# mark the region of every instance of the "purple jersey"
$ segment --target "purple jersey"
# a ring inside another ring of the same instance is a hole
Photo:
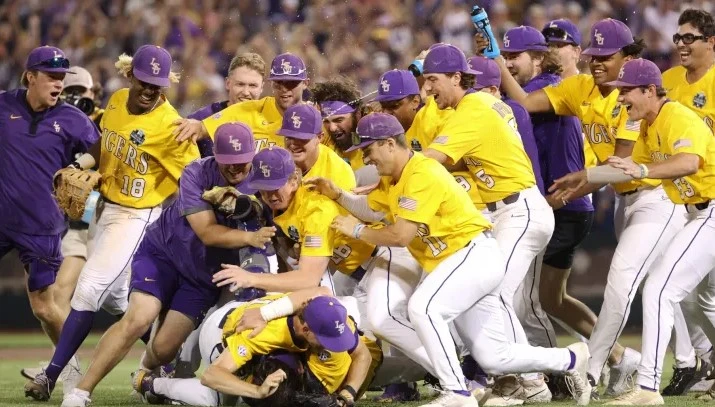
[[[179,181],[179,190],[178,197],[165,209],[157,220],[148,227],[145,238],[149,240],[155,247],[160,248],[176,269],[186,278],[197,283],[211,281],[210,275],[219,270],[221,263],[231,262],[236,265],[236,250],[205,246],[188,223],[186,216],[208,210],[213,210],[212,205],[202,199],[202,194],[216,186],[222,187],[229,185],[219,171],[218,165],[213,157],[207,157],[195,161],[186,166]],[[251,194],[257,192],[248,188],[246,181],[234,186],[242,193]],[[217,223],[225,226],[229,225],[228,219],[220,213],[215,212]]]
[[[534,136],[537,144],[543,180],[547,188],[552,185],[555,180],[569,173],[579,171],[584,168],[584,149],[581,125],[577,117],[569,116],[560,116],[553,113],[540,113],[531,115]],[[562,78],[557,75],[544,73],[535,77],[523,87],[526,92],[532,92],[560,82]],[[563,209],[574,211],[593,211],[592,203],[588,197],[581,197],[571,201]]]
[[[100,134],[94,123],[83,113],[75,107],[62,102],[42,112],[34,112],[26,102],[26,89],[18,89],[0,94],[0,175],[0,228],[36,235],[54,235],[62,232],[66,228],[64,217],[52,193],[54,173],[73,162],[76,153],[85,152],[100,139]]]
[[[209,105],[205,106],[188,116],[189,119],[203,120],[218,112],[223,110],[228,107],[228,101],[224,101],[222,102],[216,102]],[[206,157],[213,156],[213,141],[209,138],[202,139],[197,142],[201,157]]]
[[[545,194],[544,183],[541,175],[541,171],[537,146],[534,136],[530,116],[524,107],[515,101],[510,99],[505,99],[504,101],[512,110],[517,124],[517,128],[521,136],[525,151],[531,161],[533,170],[538,188],[543,195]]]

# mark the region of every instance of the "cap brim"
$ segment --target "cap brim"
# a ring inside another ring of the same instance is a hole
[[[375,102],[383,102],[400,100],[405,98],[409,96],[413,96],[413,94],[400,94],[398,95],[380,95],[376,96],[373,100]]]
[[[379,140],[369,139],[371,140],[364,141],[357,145],[355,145],[345,150],[346,153],[349,152],[355,151],[359,149],[363,148]]]
[[[69,68],[64,68],[60,67],[56,68],[37,66],[37,67],[26,69],[29,71],[31,70],[44,72],[59,73],[75,74],[75,72],[71,72]]]
[[[255,153],[253,152],[246,152],[248,153],[236,154],[215,154],[214,156],[216,161],[220,164],[228,165],[239,164],[246,164],[251,162]]]
[[[600,48],[590,47],[585,49],[582,53],[583,55],[598,56],[609,56],[614,54],[620,51],[622,49],[620,48]]]
[[[648,86],[646,85],[640,85],[627,82],[623,81],[613,81],[605,83],[605,85],[615,87],[631,87]]]
[[[315,134],[300,132],[293,130],[286,129],[282,129],[275,133],[281,136],[295,138],[295,139],[310,140],[316,137],[317,137],[317,133]]]
[[[147,74],[140,71],[135,68],[132,72],[135,77],[139,80],[146,83],[157,86],[165,88],[170,86],[170,82],[169,78],[163,78]]]
[[[325,349],[331,352],[344,352],[352,349],[356,346],[357,336],[354,332],[346,328],[340,336],[336,337],[331,337],[315,334],[317,340]]]
[[[562,38],[549,38],[547,37],[546,39],[547,43],[559,43],[568,44],[576,46],[577,46],[581,45],[575,42],[576,41],[566,40]]]
[[[475,76],[479,74],[477,71],[470,69],[466,69],[468,70],[460,71],[465,74],[475,75]]]
[[[255,180],[250,177],[247,183],[249,188],[260,191],[274,191],[279,189],[285,185],[288,181],[288,177],[285,178],[270,180],[261,179]]]
[[[302,81],[307,80],[307,75],[270,75],[268,79],[270,81]]]

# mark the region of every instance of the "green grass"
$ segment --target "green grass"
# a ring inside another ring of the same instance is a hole
[[[3,351],[3,357],[0,361],[0,406],[57,406],[61,404],[62,396],[61,383],[56,389],[51,400],[47,403],[33,402],[23,397],[23,387],[26,380],[19,374],[20,368],[36,366],[39,361],[48,359],[40,357],[33,358],[32,353],[28,353],[28,349],[41,350],[45,356],[50,343],[45,337],[39,334],[0,334],[0,351]],[[130,373],[138,367],[138,360],[134,358],[129,358],[116,367],[96,389],[92,397],[94,406],[141,406],[142,404],[131,396]],[[701,405],[705,403],[695,399],[692,394],[687,396],[666,398],[666,405],[678,407]],[[417,406],[424,402],[393,404],[376,403],[367,401],[378,393],[369,393],[367,399],[360,401],[357,405],[368,407],[413,406]],[[666,365],[664,373],[663,386],[669,381],[672,371],[671,366],[672,358],[670,354],[666,358]],[[625,345],[640,349],[640,338],[632,336],[624,339]],[[84,349],[91,349],[99,339],[99,335],[91,335],[85,343]],[[566,402],[554,402],[549,405],[574,405],[573,401]],[[570,342],[569,338],[561,338],[562,344]],[[86,356],[82,361],[85,368],[88,361]],[[596,402],[592,405],[597,405],[602,403]]]

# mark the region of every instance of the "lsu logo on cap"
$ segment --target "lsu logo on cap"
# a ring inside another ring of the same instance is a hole
[[[269,178],[271,174],[271,169],[267,164],[263,164],[263,163],[261,160],[259,163],[259,167],[262,172],[262,174],[265,178]]]
[[[229,142],[232,146],[235,152],[241,152],[242,144],[239,139],[234,139],[232,135],[231,135],[229,139]]]
[[[335,327],[338,332],[342,335],[344,333],[345,329],[345,324],[340,322],[341,321],[335,321]]]
[[[281,59],[281,67],[283,71],[284,74],[291,74],[293,68],[290,62],[284,59]]]
[[[604,43],[605,38],[603,36],[598,30],[599,29],[595,29],[594,32],[594,37],[598,45],[603,45]]]
[[[503,39],[503,44],[505,48],[509,48],[510,40],[506,34]]]
[[[155,75],[157,75],[160,73],[161,67],[159,63],[157,62],[156,61],[154,57],[152,57],[152,59],[150,63],[152,69],[152,73]]]
[[[390,87],[390,83],[385,79],[384,78],[381,82],[382,91],[385,92],[389,92]]]
[[[297,115],[296,112],[293,112],[291,118],[293,127],[297,129],[298,129],[301,127],[302,123],[300,116]]]

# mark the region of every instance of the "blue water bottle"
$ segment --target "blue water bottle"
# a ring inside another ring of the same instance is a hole
[[[91,191],[85,203],[85,209],[81,219],[83,222],[89,224],[91,220],[94,215],[100,195],[100,193],[96,191]]]
[[[497,42],[490,25],[486,10],[478,6],[474,6],[471,13],[471,18],[474,25],[484,37],[489,39],[489,45],[483,52],[484,56],[488,58],[493,59],[500,55],[500,50]]]

